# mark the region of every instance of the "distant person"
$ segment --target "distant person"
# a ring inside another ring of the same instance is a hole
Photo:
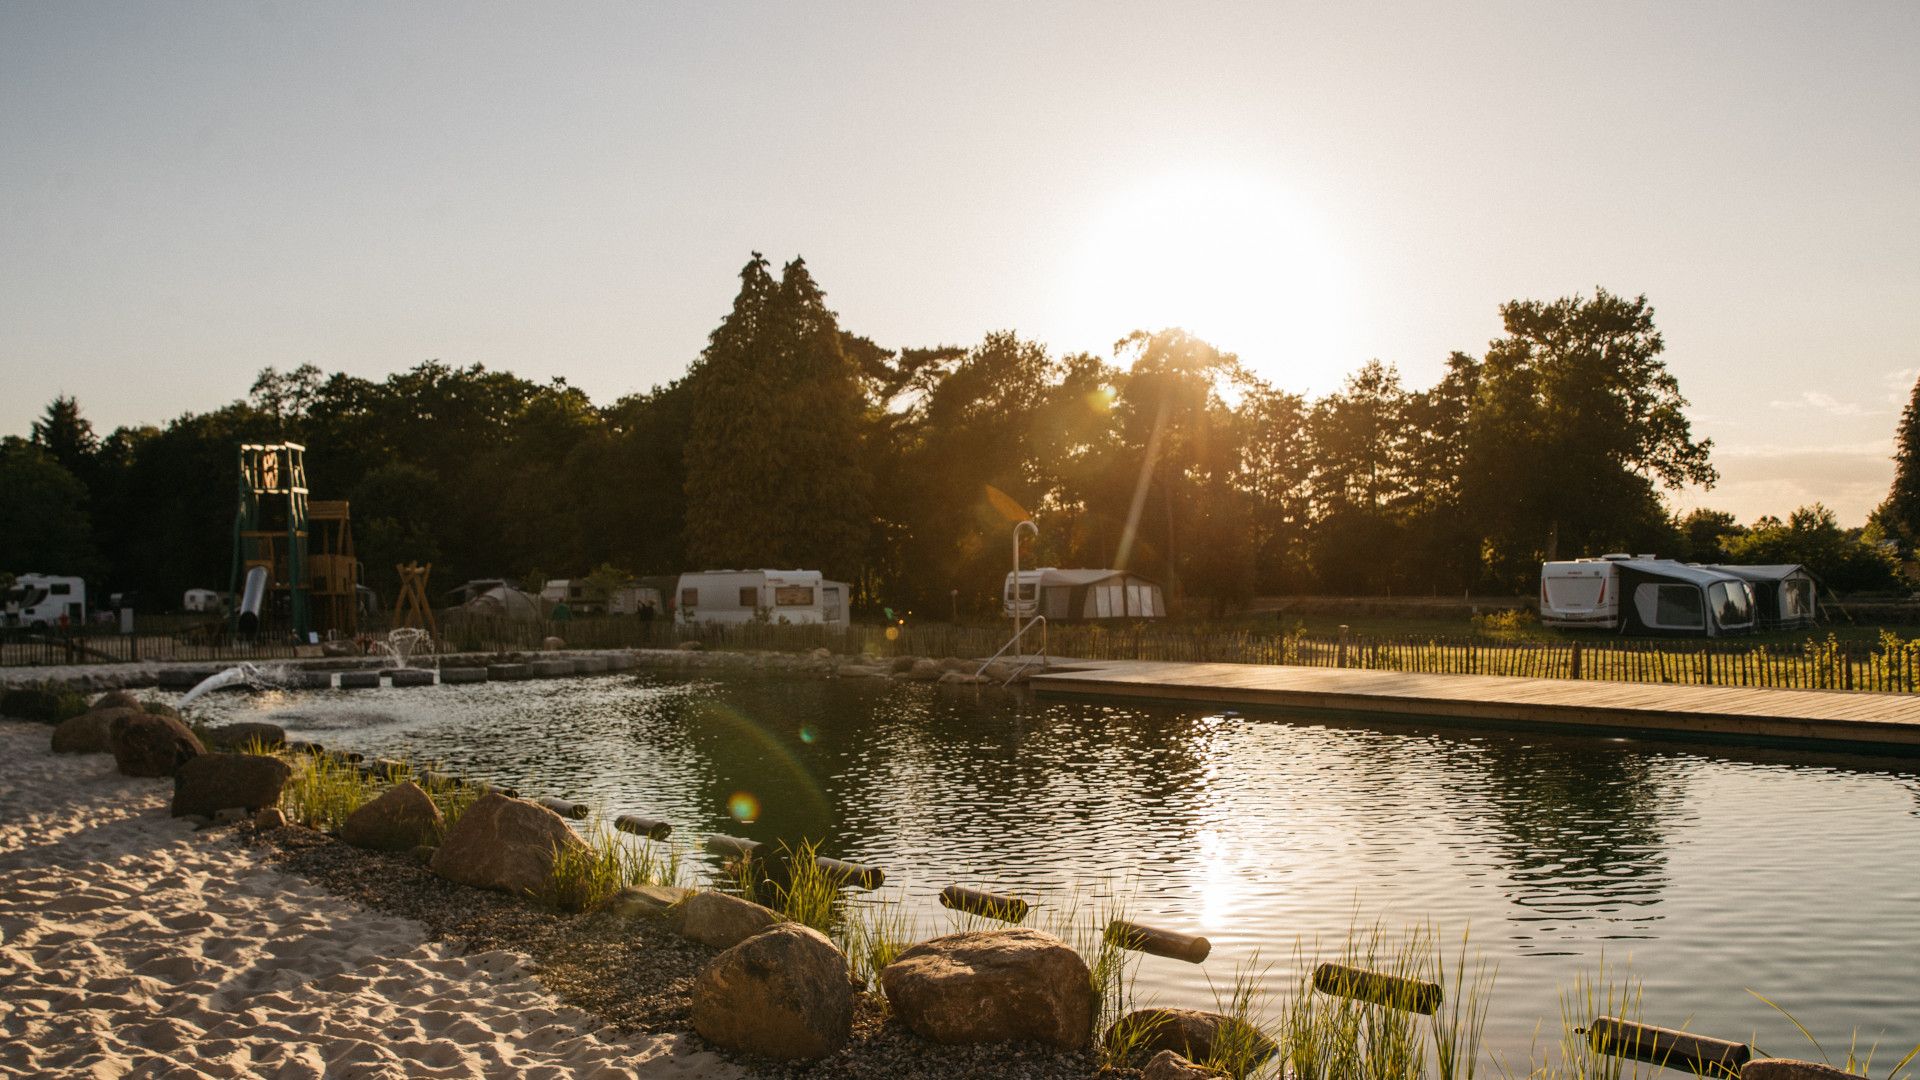
[[[654,605],[649,601],[641,603],[637,614],[643,625],[650,625],[654,618],[655,614]]]
[[[570,620],[572,614],[568,605],[563,601],[555,604],[550,616],[551,621],[558,622],[565,622]]]

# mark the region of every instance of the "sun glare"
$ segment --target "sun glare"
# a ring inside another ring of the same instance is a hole
[[[1344,269],[1318,215],[1282,189],[1249,176],[1221,170],[1193,170],[1167,174],[1125,190],[1092,212],[1079,248],[1067,268],[1066,315],[1073,341],[1109,344],[1133,330],[1179,326],[1238,356],[1260,376],[1289,389],[1329,389],[1356,360],[1344,354],[1348,305]]]

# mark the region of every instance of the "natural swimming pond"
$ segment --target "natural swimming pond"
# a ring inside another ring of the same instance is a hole
[[[1860,1049],[1879,1043],[1878,1076],[1920,1038],[1920,760],[1299,715],[1035,698],[1021,693],[884,681],[647,675],[466,686],[225,696],[195,704],[208,719],[267,718],[330,748],[437,760],[464,774],[671,821],[688,842],[709,831],[753,838],[823,836],[825,852],[886,868],[885,895],[904,895],[926,934],[950,925],[934,896],[951,882],[1003,889],[1038,899],[1101,885],[1126,892],[1137,919],[1210,937],[1214,954],[1202,968],[1152,956],[1139,962],[1137,990],[1149,1003],[1207,1007],[1257,951],[1276,993],[1295,985],[1297,940],[1307,962],[1331,958],[1352,924],[1430,922],[1446,940],[1464,933],[1497,966],[1487,1043],[1518,1072],[1559,1038],[1557,995],[1581,973],[1626,968],[1645,985],[1643,1019],[1814,1057],[1788,1021],[1749,994],[1750,988],[1787,1008],[1839,1057],[1857,1029]]]

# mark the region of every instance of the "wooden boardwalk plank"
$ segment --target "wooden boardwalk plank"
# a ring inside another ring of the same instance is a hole
[[[1474,718],[1749,737],[1858,742],[1920,748],[1920,696],[1882,693],[1636,683],[1475,675],[1425,674],[1370,670],[1154,661],[1069,661],[1031,680],[1037,692],[1314,708],[1417,717]]]

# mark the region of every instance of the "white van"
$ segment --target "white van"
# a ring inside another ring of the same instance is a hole
[[[0,625],[45,629],[59,626],[64,615],[69,626],[78,627],[84,624],[86,617],[86,585],[80,577],[28,573],[19,575],[4,595],[4,607],[0,609]]]
[[[677,584],[679,618],[686,622],[801,624],[847,625],[850,590],[848,584],[828,580],[817,570],[721,570],[681,574]]]

